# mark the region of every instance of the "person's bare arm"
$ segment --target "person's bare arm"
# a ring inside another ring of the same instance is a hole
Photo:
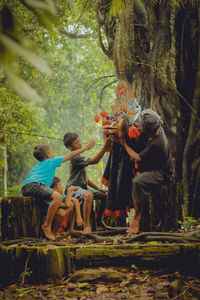
[[[99,187],[89,179],[88,180],[87,184],[94,189],[99,191],[105,194],[107,193],[107,190],[103,189]]]
[[[91,149],[96,143],[94,140],[91,140],[86,146],[80,149],[72,151],[68,154],[63,157],[63,159],[62,163],[66,162],[67,161],[76,156],[77,156],[82,153],[86,151],[87,150]]]
[[[101,159],[105,153],[108,148],[109,148],[111,141],[111,136],[107,136],[109,137],[106,137],[105,142],[103,147],[100,151],[95,157],[90,159],[88,165],[97,164]]]
[[[137,153],[131,148],[126,144],[125,139],[124,141],[123,139],[122,144],[126,150],[129,155],[136,161],[139,161],[137,162],[141,161],[141,158],[139,154]]]
[[[89,179],[88,178],[87,184],[94,189],[99,190],[99,187]]]

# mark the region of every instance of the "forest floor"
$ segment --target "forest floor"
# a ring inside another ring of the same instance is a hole
[[[81,280],[79,275],[79,282],[73,281],[72,283],[69,278],[53,284],[39,285],[33,285],[35,286],[24,284],[25,285],[15,284],[11,285],[0,290],[0,299],[14,300],[15,299],[42,299],[40,300],[49,299],[94,299],[98,300],[105,299],[111,300],[118,299],[168,299],[179,300],[186,299],[195,300],[200,299],[200,279],[189,276],[184,276],[176,272],[172,274],[146,270],[129,269],[116,269],[112,268],[107,270],[108,272],[117,271],[122,278],[116,278],[113,282],[105,281],[102,277],[97,283],[86,281],[88,276],[84,276],[84,281]],[[101,269],[97,270],[89,270],[96,273],[106,270]]]
[[[129,268],[112,267],[104,268],[100,267],[95,269],[86,269],[78,270],[67,278],[63,278],[48,284],[33,285],[24,283],[21,277],[18,282],[16,282],[8,286],[0,286],[0,300],[7,299],[7,300],[24,299],[39,299],[43,300],[48,299],[93,299],[97,300],[106,299],[110,300],[113,299],[150,299],[184,300],[186,299],[195,300],[200,299],[200,277],[195,277],[188,274],[183,274],[178,272],[170,271],[170,269],[152,270],[139,269],[134,264]],[[186,232],[193,231],[200,228],[200,220],[197,222],[190,221],[181,225],[180,232]],[[81,241],[76,239],[69,239],[67,241],[75,244]],[[94,241],[87,240],[87,244],[94,243]]]

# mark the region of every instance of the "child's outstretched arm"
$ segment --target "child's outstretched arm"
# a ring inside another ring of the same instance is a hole
[[[95,157],[90,159],[88,165],[95,164],[97,164],[103,156],[104,155],[106,151],[109,147],[111,143],[111,136],[107,136],[109,137],[106,137],[105,142],[103,147],[100,151]]]
[[[71,151],[72,152],[68,154],[63,157],[63,161],[62,163],[66,162],[67,161],[76,156],[77,156],[82,153],[86,151],[87,150],[91,149],[96,143],[94,140],[91,140],[86,146],[82,148],[77,150]]]

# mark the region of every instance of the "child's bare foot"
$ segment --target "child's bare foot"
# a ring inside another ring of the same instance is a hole
[[[140,224],[140,219],[136,218],[134,218],[130,226],[127,230],[126,232],[128,233],[132,233],[137,234],[139,230]]]
[[[46,237],[51,240],[55,240],[56,238],[54,234],[53,234],[49,228],[50,227],[48,227],[44,224],[41,226]]]
[[[81,227],[83,225],[83,221],[82,217],[77,217],[76,219],[76,223],[78,227]]]
[[[85,226],[83,230],[84,235],[85,234],[93,232],[91,230],[90,224],[89,226]]]

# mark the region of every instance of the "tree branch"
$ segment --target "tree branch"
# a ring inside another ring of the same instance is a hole
[[[67,30],[61,30],[63,29],[59,30],[60,34],[66,35],[67,36],[71,38],[78,39],[78,38],[83,39],[85,39],[93,37],[93,38],[96,37],[95,34],[90,33],[86,34],[78,34],[66,31]]]
[[[115,77],[115,75],[105,75],[107,76],[102,76],[98,78],[95,79],[90,83],[89,84],[86,88],[86,91],[84,95],[83,101],[85,101],[86,96],[91,87],[97,83],[99,81],[103,79],[111,77]]]
[[[103,93],[106,88],[111,85],[118,81],[119,80],[115,80],[111,82],[104,86],[101,91],[100,100],[99,106],[101,109],[101,105],[103,100]]]
[[[99,5],[98,3],[96,11],[97,13],[97,24],[98,24],[97,28],[98,38],[100,46],[105,54],[107,56],[109,56],[107,57],[111,59],[113,58],[112,55],[108,49],[106,49],[103,43],[101,33],[101,29],[99,11]]]

